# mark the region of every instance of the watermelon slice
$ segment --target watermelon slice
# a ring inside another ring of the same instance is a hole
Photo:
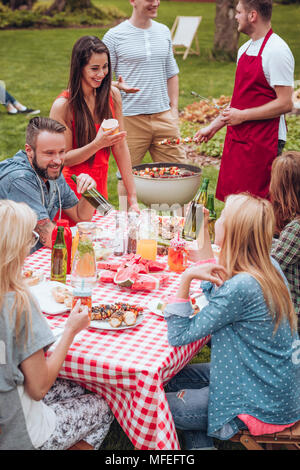
[[[136,269],[134,269],[134,266],[126,266],[128,267],[123,267],[119,268],[114,277],[114,283],[123,287],[131,287],[137,278],[138,277],[138,273]]]
[[[107,283],[113,283],[114,281],[115,271],[107,270],[103,270],[99,272],[98,273],[98,277],[99,281]]]

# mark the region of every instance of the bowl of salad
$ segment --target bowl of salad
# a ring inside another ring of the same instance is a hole
[[[154,209],[163,211],[172,210],[179,206],[183,206],[192,200],[200,185],[202,169],[194,165],[179,163],[167,163],[161,162],[159,163],[153,163],[141,164],[133,167],[133,175],[135,183],[138,200],[148,206],[153,206]]]

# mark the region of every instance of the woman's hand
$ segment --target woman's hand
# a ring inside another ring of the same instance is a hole
[[[228,277],[227,271],[223,266],[212,263],[207,263],[200,265],[196,265],[189,268],[182,274],[179,288],[176,295],[178,298],[189,299],[189,293],[190,285],[193,279],[197,279],[211,282],[217,285],[218,287],[222,285]]]
[[[115,134],[113,134],[114,130],[105,131],[105,133],[101,127],[100,127],[94,140],[98,150],[102,148],[111,147],[121,142],[125,139],[127,135],[127,131],[122,131]]]
[[[216,264],[212,263],[205,263],[205,264],[193,266],[186,270],[183,276],[185,276],[190,282],[194,279],[200,279],[198,280],[208,281],[220,286],[224,283],[227,278],[228,280],[228,274],[225,268],[221,265]]]
[[[77,192],[80,194],[84,193],[87,190],[94,188],[96,188],[96,183],[94,179],[89,175],[84,173],[81,173],[81,174],[77,176]]]
[[[71,311],[66,323],[65,329],[71,332],[74,336],[78,333],[83,329],[88,327],[90,322],[90,320],[88,312],[88,307],[86,306],[81,306],[81,302],[82,301],[78,300],[75,306]]]

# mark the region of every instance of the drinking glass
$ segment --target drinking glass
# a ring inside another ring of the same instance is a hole
[[[157,249],[158,227],[158,217],[155,210],[149,209],[145,209],[141,211],[139,219],[139,224],[137,244],[136,253],[145,259],[152,260],[156,261]]]

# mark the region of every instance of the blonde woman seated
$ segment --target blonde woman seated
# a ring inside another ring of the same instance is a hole
[[[165,312],[168,328],[168,338],[171,346],[181,346],[211,334],[211,364],[189,364],[167,384],[166,388],[169,405],[177,428],[183,430],[187,449],[214,448],[213,437],[227,440],[243,428],[248,428],[251,434],[271,433],[284,429],[300,419],[300,363],[293,349],[299,347],[299,339],[296,329],[296,317],[285,277],[277,262],[269,257],[275,221],[272,206],[267,200],[241,194],[228,197],[224,208],[215,228],[216,237],[215,241],[221,248],[218,264],[204,264],[192,267],[183,273],[176,299],[167,305]],[[197,315],[191,318],[192,308],[188,300],[190,284],[193,279],[208,281],[200,284],[209,303]]]
[[[105,401],[95,394],[85,394],[85,389],[71,381],[56,379],[69,348],[76,334],[88,325],[89,321],[87,307],[81,309],[79,302],[68,317],[62,337],[49,357],[45,358],[45,351],[55,340],[50,328],[31,295],[22,277],[22,268],[25,258],[38,238],[33,230],[37,222],[35,213],[26,204],[5,200],[0,200],[0,378],[0,450],[28,450],[32,449],[53,450],[61,450],[66,449],[83,439],[95,448],[99,448],[110,427],[112,415]]]

